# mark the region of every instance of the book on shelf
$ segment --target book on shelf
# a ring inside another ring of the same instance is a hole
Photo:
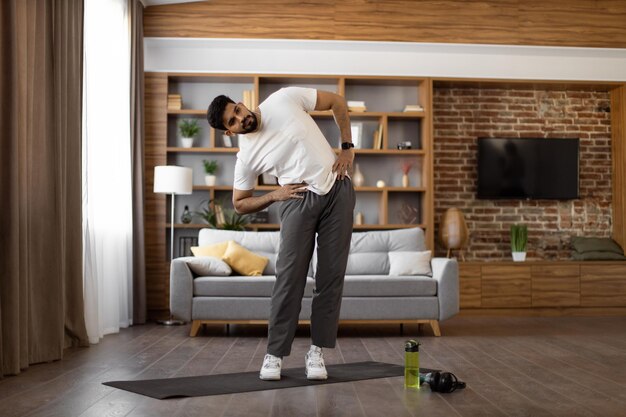
[[[384,125],[380,124],[379,124],[378,128],[374,131],[373,143],[373,147],[371,148],[378,150],[382,149],[383,126]]]
[[[403,112],[420,112],[424,110],[422,106],[417,104],[413,104],[409,105],[406,105],[404,108]]]
[[[180,94],[168,94],[167,99],[167,104],[168,110],[180,110],[182,107],[182,99]]]
[[[367,109],[364,101],[347,101],[348,110],[352,112],[365,112]]]

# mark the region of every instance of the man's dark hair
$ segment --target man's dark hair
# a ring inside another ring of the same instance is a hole
[[[207,118],[209,125],[215,129],[227,130],[223,123],[223,115],[227,104],[231,103],[235,104],[235,102],[227,96],[221,95],[215,98],[209,106],[207,112]]]

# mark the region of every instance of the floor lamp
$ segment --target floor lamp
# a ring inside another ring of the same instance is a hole
[[[192,193],[192,168],[173,166],[156,166],[154,172],[154,193],[170,194],[171,198],[170,245],[171,249],[170,254],[170,263],[174,258],[174,235],[175,213],[175,195],[188,195]],[[167,325],[177,325],[184,324],[184,322],[173,319],[170,312],[170,318],[167,320],[156,321],[160,324]]]

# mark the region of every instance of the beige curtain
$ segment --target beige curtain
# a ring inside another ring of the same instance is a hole
[[[3,0],[0,4],[0,253],[0,337],[1,375],[17,374],[31,364],[63,358],[63,348],[73,345],[88,346],[84,320],[82,285],[81,170],[82,37],[83,0]]]
[[[133,195],[133,324],[145,324],[147,311],[146,303],[145,266],[144,217],[144,107],[144,75],[143,54],[143,16],[144,8],[140,0],[129,0],[129,11],[131,31],[131,99],[130,107],[131,111],[131,167],[133,179],[132,191]]]

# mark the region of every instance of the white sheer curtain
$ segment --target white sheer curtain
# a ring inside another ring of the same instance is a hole
[[[126,0],[86,0],[84,10],[84,71],[83,96],[83,219],[85,320],[90,343],[96,343],[106,334],[118,332],[120,327],[132,325],[132,216],[130,114],[130,30]]]

